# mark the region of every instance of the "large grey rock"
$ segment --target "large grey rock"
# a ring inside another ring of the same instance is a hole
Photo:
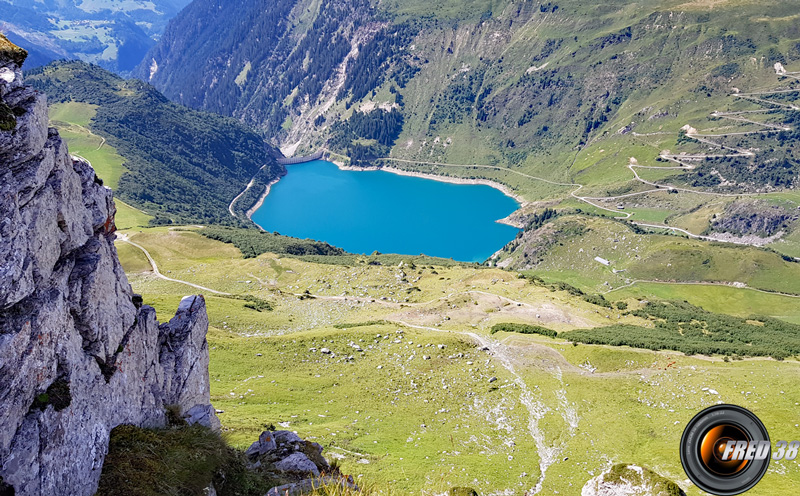
[[[0,132],[0,478],[19,495],[66,494],[81,496],[94,494],[108,447],[109,432],[121,423],[153,428],[166,425],[165,406],[176,405],[186,420],[216,428],[220,425],[210,404],[206,334],[208,322],[203,297],[188,297],[182,301],[174,318],[160,326],[152,308],[132,304],[133,294],[114,249],[114,205],[111,191],[101,185],[88,163],[72,159],[56,131],[47,129],[47,110],[45,97],[22,85],[22,75],[14,62],[0,60],[0,102],[21,113],[14,129]]]
[[[277,445],[281,446],[289,444],[298,444],[304,441],[295,433],[291,431],[274,431],[274,438]]]
[[[256,442],[251,445],[246,452],[249,462],[249,468],[266,476],[271,481],[286,484],[279,487],[280,494],[304,494],[311,491],[309,484],[312,480],[319,488],[321,484],[343,480],[337,470],[332,468],[322,454],[323,448],[320,444],[304,440],[294,432],[288,431],[264,431]]]
[[[294,453],[274,464],[274,467],[281,472],[286,472],[292,474],[310,474],[314,476],[320,476],[319,468],[303,453]]]
[[[270,431],[265,431],[259,436],[259,440],[253,443],[248,449],[245,454],[250,458],[254,459],[273,452],[278,448],[275,440],[274,433]]]

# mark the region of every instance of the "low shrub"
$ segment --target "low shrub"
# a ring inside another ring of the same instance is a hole
[[[491,330],[491,334],[494,334],[498,332],[511,332],[525,334],[537,334],[553,338],[557,337],[557,332],[553,330],[540,326],[536,325],[516,323],[499,323],[492,326]]]

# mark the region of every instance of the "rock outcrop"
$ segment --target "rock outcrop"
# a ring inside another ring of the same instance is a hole
[[[166,425],[166,406],[174,406],[190,421],[218,428],[218,421],[210,404],[206,334],[208,322],[203,296],[185,297],[173,319],[159,326],[153,309],[146,306],[133,294],[113,247],[115,207],[110,189],[103,187],[88,162],[71,157],[55,129],[49,129],[46,97],[23,85],[20,67],[26,53],[0,37],[0,194],[0,492],[21,495],[94,495],[106,452],[111,429],[124,423],[151,428]]]
[[[247,457],[251,460],[253,469],[266,469],[290,476],[301,476],[309,475],[318,476],[322,473],[330,473],[330,466],[322,455],[323,447],[317,443],[305,441],[292,431],[264,431],[260,436],[258,441],[254,442],[246,452]]]
[[[301,439],[296,433],[289,431],[264,431],[245,453],[250,463],[249,469],[266,476],[270,480],[283,482],[281,486],[273,487],[266,496],[298,496],[311,493],[316,489],[324,487],[344,489],[358,489],[351,477],[343,476],[335,467],[331,467],[322,454],[323,448],[319,444]]]
[[[625,464],[618,464],[587,482],[582,489],[581,496],[685,496],[683,490],[675,483],[646,468]]]

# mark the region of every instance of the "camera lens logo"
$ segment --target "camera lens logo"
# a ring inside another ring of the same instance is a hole
[[[727,496],[740,494],[754,487],[767,471],[771,456],[771,446],[769,436],[764,425],[752,412],[734,405],[716,405],[702,411],[689,422],[682,436],[680,450],[681,461],[685,472],[692,482],[704,491],[717,496]]]

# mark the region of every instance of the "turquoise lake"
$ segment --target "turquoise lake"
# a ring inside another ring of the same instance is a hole
[[[482,262],[514,238],[518,229],[496,222],[518,209],[518,203],[498,190],[485,185],[461,185],[414,177],[403,176],[383,171],[343,171],[328,161],[314,161],[288,166],[288,174],[273,186],[262,207],[251,217],[263,229],[294,237],[324,241],[353,253],[369,254],[375,251],[411,255],[422,254],[470,262]]]

